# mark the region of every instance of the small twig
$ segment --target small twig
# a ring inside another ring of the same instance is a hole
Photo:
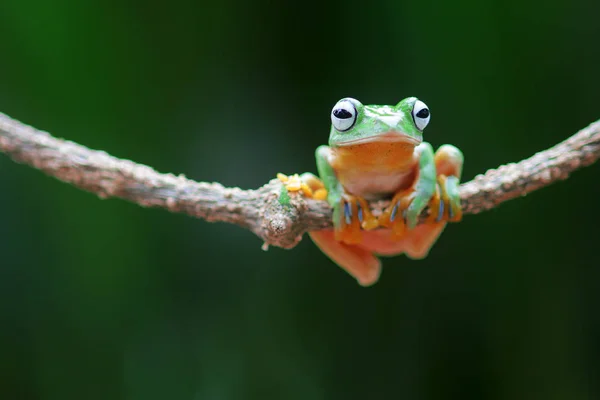
[[[180,212],[212,222],[217,221],[237,224],[251,230],[268,244],[286,248],[294,247],[305,232],[331,227],[331,209],[326,202],[306,199],[299,195],[292,193],[288,202],[279,201],[282,185],[277,178],[257,190],[242,190],[238,188],[227,188],[218,183],[195,182],[180,175],[162,174],[147,166],[110,156],[106,152],[92,150],[75,143],[55,138],[46,132],[37,130],[0,113],[0,150],[17,162],[27,164],[74,186],[96,194],[101,198],[118,197],[146,207],[162,207],[174,212]],[[600,121],[596,121],[563,142],[518,163],[509,164],[487,172],[460,186],[461,203],[465,214],[475,214],[495,207],[503,202],[529,193],[559,180],[566,179],[573,170],[592,164],[600,157]],[[384,201],[370,204],[377,215],[388,204]]]

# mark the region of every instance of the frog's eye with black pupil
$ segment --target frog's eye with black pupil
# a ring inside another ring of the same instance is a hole
[[[416,100],[412,110],[412,114],[414,122],[417,128],[421,131],[428,125],[430,118],[430,112],[427,106],[421,100]]]
[[[333,108],[331,114],[331,120],[333,125],[335,129],[341,132],[349,130],[355,123],[357,118],[357,111],[355,106],[351,100],[347,99],[341,99]]]

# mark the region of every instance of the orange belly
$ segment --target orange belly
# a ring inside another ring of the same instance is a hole
[[[406,171],[412,169],[415,163],[414,151],[415,147],[413,144],[398,142],[375,142],[332,148],[333,160],[332,165],[335,170],[347,170],[376,171]]]
[[[369,199],[377,199],[407,188],[413,184],[416,174],[417,158],[414,154],[414,145],[406,143],[394,142],[374,142],[340,147],[331,149],[331,157],[330,161],[338,179],[348,193]]]

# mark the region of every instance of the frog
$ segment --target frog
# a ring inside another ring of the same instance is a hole
[[[382,269],[381,257],[389,257],[404,254],[411,259],[424,259],[448,223],[461,221],[462,217],[459,188],[464,160],[462,152],[453,145],[443,144],[434,152],[432,145],[423,140],[423,133],[430,121],[431,113],[427,105],[416,97],[406,97],[394,105],[364,105],[353,97],[344,97],[335,104],[330,112],[331,124],[328,145],[320,145],[315,152],[318,177],[310,172],[295,176],[277,175],[288,191],[302,191],[306,196],[325,201],[333,208],[333,228],[308,232],[311,239],[322,252],[363,286],[371,286],[379,280]],[[388,199],[390,204],[377,215],[370,209],[369,202]],[[429,215],[422,222],[421,213],[429,206]]]

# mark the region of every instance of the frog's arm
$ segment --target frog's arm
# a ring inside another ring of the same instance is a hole
[[[327,192],[327,200],[330,206],[333,208],[334,212],[333,218],[334,226],[338,227],[340,223],[340,204],[343,193],[343,188],[336,175],[334,170],[329,162],[330,147],[323,145],[318,147],[315,153],[318,174],[324,185]]]
[[[463,155],[459,149],[450,145],[443,145],[436,152],[434,158],[437,186],[435,193],[429,204],[431,210],[429,220],[413,229],[406,239],[404,250],[407,256],[414,259],[420,259],[426,257],[428,253],[446,226],[446,221],[461,221],[462,213],[460,205],[460,197],[458,189],[463,163]]]
[[[415,148],[415,180],[409,189],[399,191],[395,194],[386,210],[383,212],[379,219],[380,226],[390,227],[397,240],[404,238],[406,229],[412,230],[416,227],[420,214],[429,203],[436,193],[437,182],[436,181],[436,168],[433,150],[430,144],[426,142],[423,142]]]
[[[340,202],[343,191],[341,184],[337,178],[334,170],[328,160],[330,152],[330,147],[323,145],[318,147],[315,153],[318,174],[328,192],[327,201],[332,207]]]
[[[418,153],[419,160],[417,180],[414,187],[414,197],[406,212],[406,221],[409,229],[413,229],[417,225],[418,219],[420,214],[427,205],[435,193],[436,187],[436,169],[434,153],[432,146],[428,142],[423,142],[414,149]]]

